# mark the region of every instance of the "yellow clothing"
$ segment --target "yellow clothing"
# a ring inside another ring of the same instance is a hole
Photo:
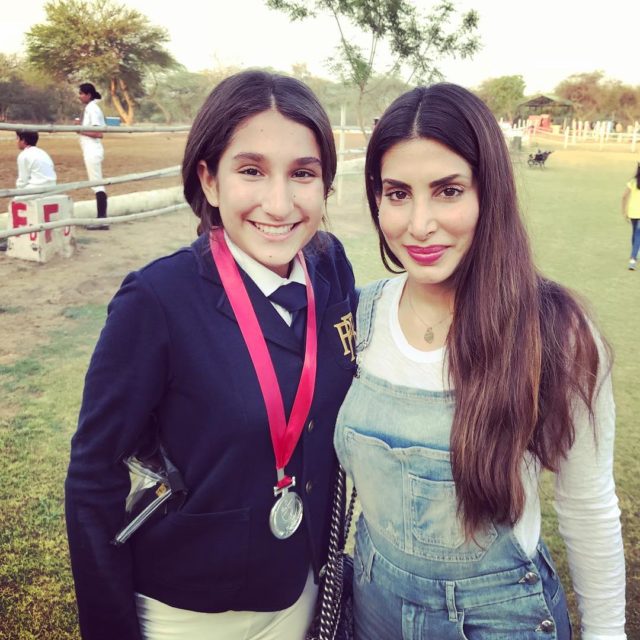
[[[637,188],[636,178],[628,182],[627,186],[630,191],[630,193],[627,204],[627,216],[631,219],[640,219],[640,189]]]

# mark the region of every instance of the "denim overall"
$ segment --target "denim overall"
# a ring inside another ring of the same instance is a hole
[[[363,513],[357,522],[354,567],[354,599],[357,640],[501,640],[570,640],[571,632],[564,593],[544,542],[540,541],[533,559],[525,554],[510,528],[492,523],[476,533],[475,540],[466,541],[456,514],[457,502],[450,461],[449,442],[454,406],[454,392],[434,392],[394,385],[359,370],[338,416],[334,442],[340,461],[357,486]],[[386,281],[378,281],[364,288],[360,294],[357,321],[357,351],[360,355],[370,342],[376,302]]]

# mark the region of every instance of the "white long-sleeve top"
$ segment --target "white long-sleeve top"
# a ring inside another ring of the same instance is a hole
[[[55,185],[57,178],[52,159],[45,151],[35,146],[27,146],[18,154],[17,161],[18,176],[16,182],[16,188],[22,188],[46,185]]]
[[[576,439],[555,477],[555,508],[558,515],[559,530],[567,548],[570,572],[581,616],[583,640],[625,640],[625,565],[618,503],[613,475],[613,457],[615,430],[615,409],[610,373],[604,349],[600,349],[601,365],[594,410],[595,431],[584,405],[577,406],[574,413]],[[376,307],[373,330],[374,339],[360,355],[359,365],[367,372],[392,384],[434,391],[449,390],[445,348],[424,352],[411,346],[403,334],[398,317],[398,306],[407,275],[403,275],[393,279],[385,286]],[[541,513],[539,491],[540,465],[529,456],[522,464],[522,476],[526,498],[523,514],[514,527],[514,533],[523,550],[532,558],[541,532]]]
[[[95,99],[86,104],[83,113],[82,126],[105,126],[106,122],[102,111]],[[102,158],[104,153],[102,139],[79,135],[80,143],[84,156],[88,158]]]

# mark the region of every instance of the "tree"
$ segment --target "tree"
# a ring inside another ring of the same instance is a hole
[[[443,77],[437,66],[439,60],[447,56],[470,57],[479,49],[479,41],[475,33],[478,22],[478,14],[473,10],[463,15],[458,27],[450,30],[449,25],[455,13],[454,4],[449,0],[443,0],[432,8],[431,13],[423,14],[408,0],[267,0],[266,5],[273,9],[283,11],[294,21],[316,16],[320,13],[326,13],[333,17],[339,32],[339,42],[337,54],[331,61],[331,68],[348,84],[355,86],[358,91],[357,107],[359,124],[364,134],[363,104],[366,95],[377,90],[379,84],[373,81],[376,73],[380,79],[394,76],[401,70],[407,73],[406,81],[429,82]],[[380,46],[386,44],[393,60],[385,73],[376,72],[376,56]],[[348,26],[365,33],[371,43],[366,50],[354,43],[347,33]]]
[[[192,122],[202,104],[214,86],[218,84],[220,79],[213,79],[206,73],[195,73],[181,69],[166,73],[152,74],[146,83],[147,91],[147,99],[140,109],[140,117],[152,121],[164,121],[167,125],[176,122]]]
[[[632,87],[623,83],[618,80],[608,80],[605,86],[606,90],[605,100],[602,105],[603,109],[611,120],[619,121],[630,124],[640,120],[640,87]]]
[[[136,100],[144,94],[144,80],[151,71],[176,67],[177,63],[170,53],[161,46],[170,39],[165,29],[152,26],[146,17],[137,11],[107,0],[51,0],[45,4],[47,23],[35,25],[26,34],[27,49],[29,61],[34,67],[52,75],[58,79],[73,82],[90,81],[100,86],[108,87],[112,103],[125,123],[133,123]]]
[[[59,119],[61,115],[66,114],[73,108],[73,104],[69,99],[69,88],[66,84],[54,83],[50,78],[42,76],[28,67],[22,58],[14,54],[8,55],[0,53],[0,121],[29,122],[53,122]]]
[[[574,104],[575,114],[578,119],[597,120],[603,117],[601,106],[603,101],[603,82],[604,74],[601,70],[591,72],[574,74],[562,81],[555,89],[554,93],[560,97],[569,100]]]
[[[510,122],[513,122],[515,113],[519,103],[523,102],[524,94],[525,82],[522,76],[518,75],[514,75],[488,79],[482,82],[476,93],[487,105],[497,118],[504,118]]]

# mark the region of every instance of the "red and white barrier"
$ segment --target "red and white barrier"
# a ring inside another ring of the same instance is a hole
[[[40,231],[33,231],[21,235],[8,238],[7,243],[7,256],[44,263],[56,255],[70,257],[73,253],[75,245],[74,234],[74,226],[70,226]],[[32,199],[16,198],[11,202],[10,207],[9,228],[13,229],[66,219],[72,217],[73,205],[71,198],[65,195],[56,195]]]

